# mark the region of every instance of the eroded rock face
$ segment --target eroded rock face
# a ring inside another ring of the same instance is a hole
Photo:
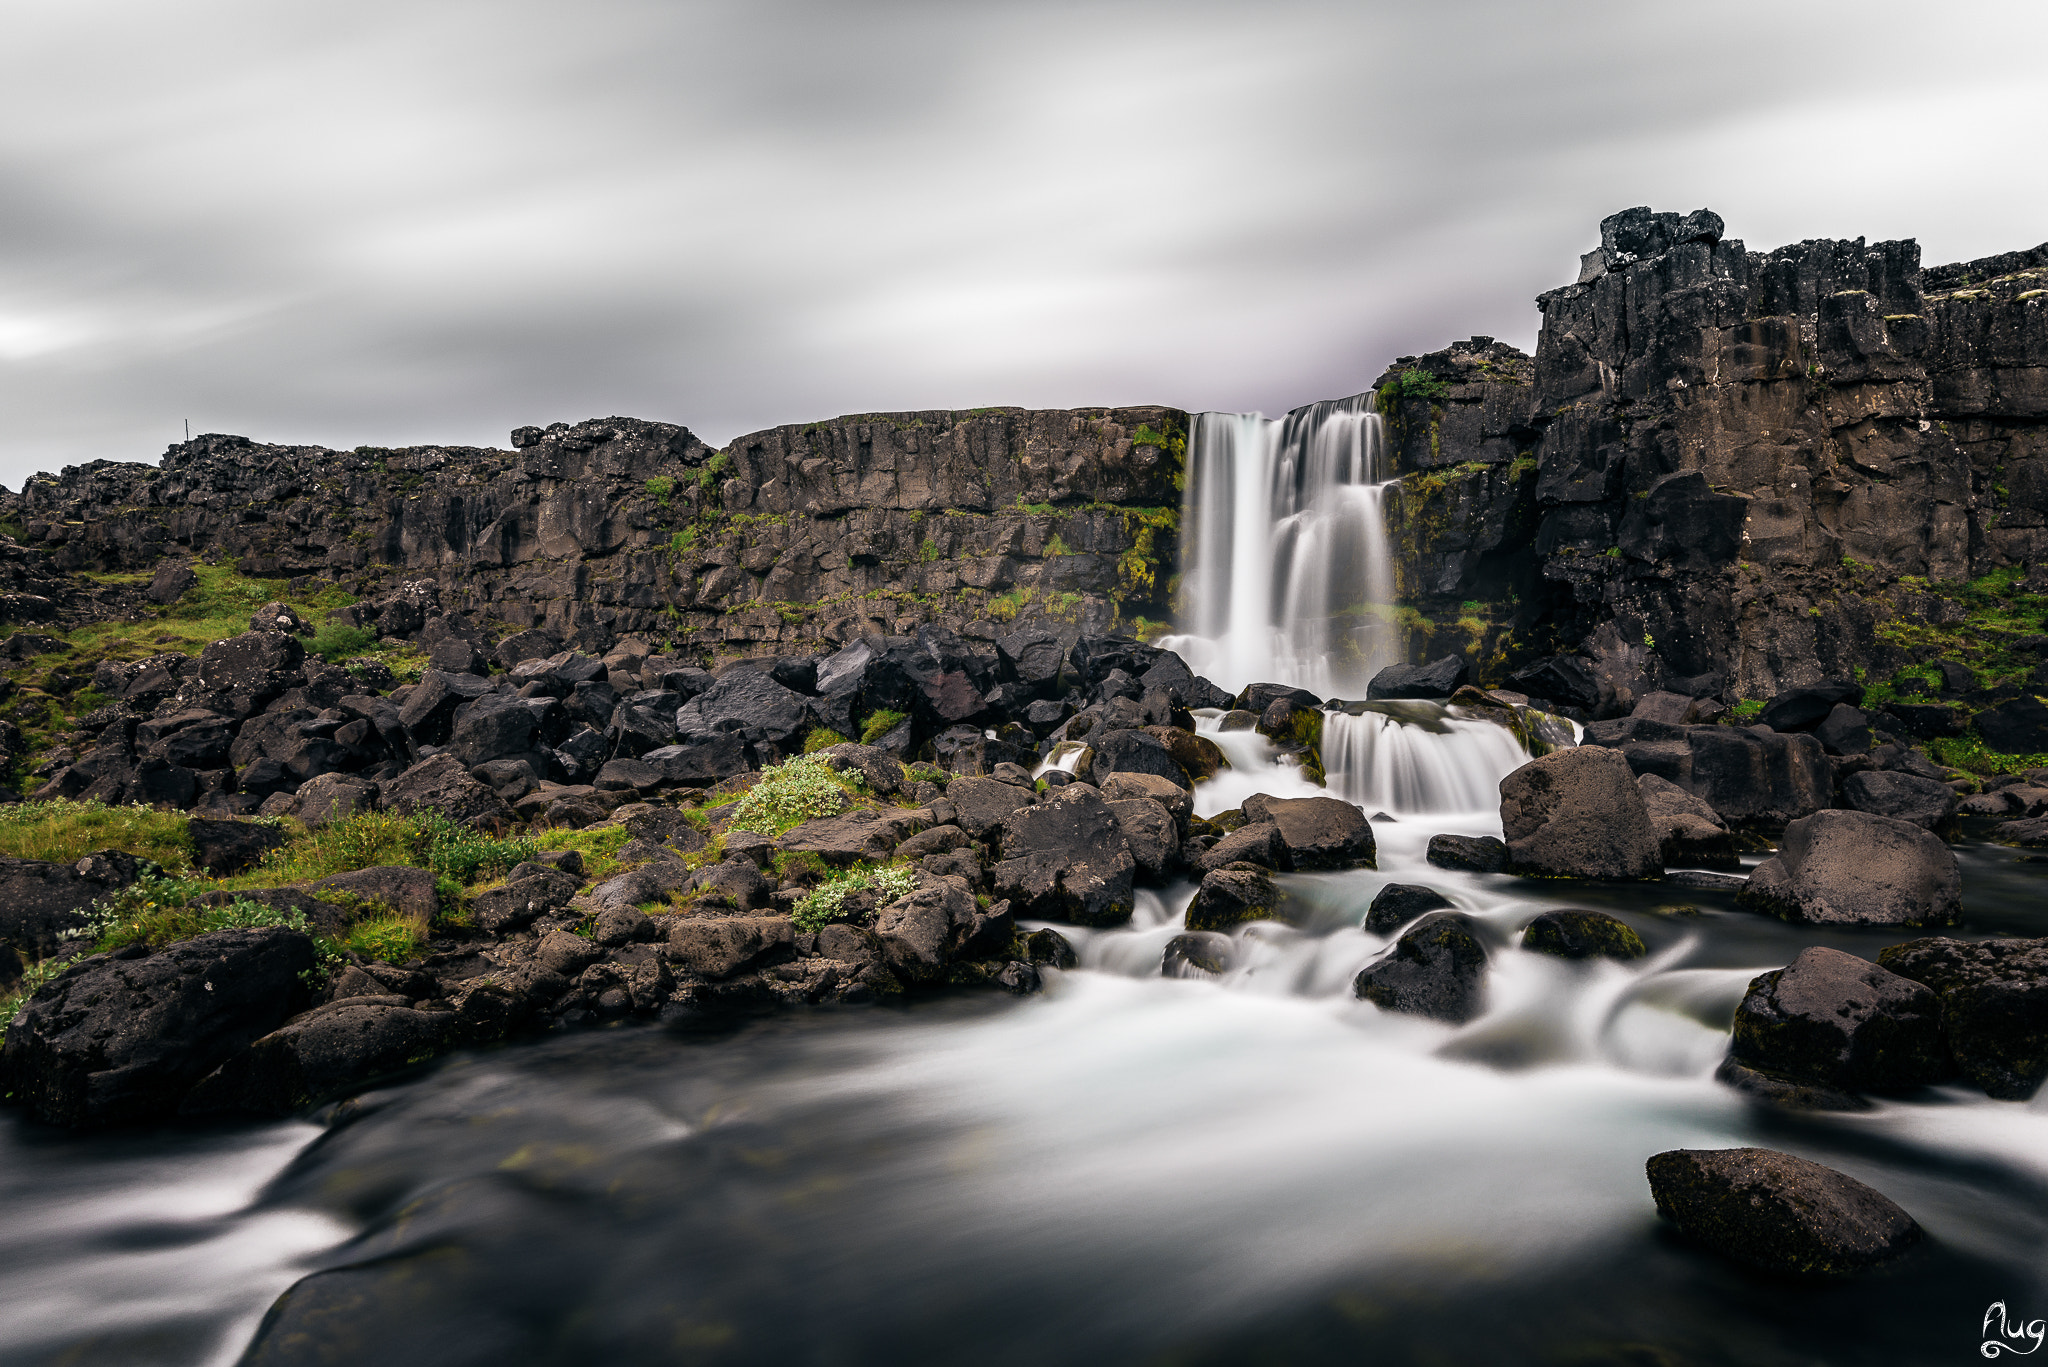
[[[1777,854],[1756,868],[1738,897],[1743,906],[1791,921],[1814,924],[1948,925],[1961,916],[1960,873],[1954,853],[1936,837],[1909,822],[1863,812],[1832,810],[1817,813],[1787,826]]]
[[[1750,986],[1735,1016],[1730,1059],[1739,1065],[1791,1081],[1851,1091],[1898,1091],[1941,1080],[1955,1071],[1942,1038],[1936,997],[1928,988],[1854,955],[1815,945],[1803,951],[1787,968],[1760,975]]]
[[[40,990],[20,1011],[0,1048],[0,1087],[44,1122],[75,1128],[97,1128],[141,1122],[173,1114],[192,1086],[254,1040],[279,1027],[303,1002],[307,991],[299,977],[315,965],[314,943],[304,934],[282,929],[216,931],[151,954],[128,950],[83,961]]]
[[[1895,1259],[1919,1241],[1922,1232],[1912,1217],[1888,1198],[1845,1174],[1788,1154],[1756,1148],[1720,1150],[1674,1150],[1650,1157],[1645,1167],[1659,1214],[1688,1238],[1728,1258],[1763,1271],[1798,1277],[1837,1277],[1864,1271]]]
[[[1654,878],[1662,872],[1659,837],[1650,824],[1643,797],[1626,760],[1616,752],[1587,745],[1548,754],[1519,768],[1501,781],[1501,811],[1510,864],[1519,872],[1552,877],[1622,879]]]

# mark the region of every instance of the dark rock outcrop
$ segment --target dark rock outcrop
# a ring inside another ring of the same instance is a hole
[[[2026,1101],[2048,1075],[2048,939],[2022,939],[1969,942],[1934,936],[1888,947],[1877,956],[1880,967],[1932,989],[1938,1003],[1943,1037],[1963,1075],[1994,1098]]]

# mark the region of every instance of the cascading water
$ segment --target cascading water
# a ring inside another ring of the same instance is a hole
[[[1376,704],[1354,715],[1338,710],[1324,715],[1322,756],[1330,791],[1368,811],[1401,815],[1482,813],[1498,809],[1500,779],[1529,760],[1528,752],[1509,730],[1493,721],[1462,716],[1438,703],[1415,701]]]
[[[1275,423],[1255,414],[1200,414],[1193,424],[1183,525],[1187,546],[1182,579],[1187,633],[1162,640],[1205,677],[1233,690],[1255,681],[1280,679],[1325,694],[1361,695],[1376,670],[1402,658],[1387,611],[1394,587],[1382,507],[1390,477],[1380,420],[1369,392],[1296,409]]]

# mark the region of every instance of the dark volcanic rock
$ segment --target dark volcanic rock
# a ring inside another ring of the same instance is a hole
[[[1720,1150],[1674,1150],[1652,1156],[1645,1166],[1659,1214],[1690,1239],[1726,1257],[1767,1272],[1800,1277],[1832,1277],[1856,1273],[1894,1259],[1920,1240],[1920,1227],[1904,1210],[1875,1190],[1836,1171],[1788,1154],[1755,1147]]]
[[[1390,883],[1380,889],[1370,904],[1362,927],[1372,934],[1386,936],[1427,912],[1449,908],[1454,905],[1439,893],[1425,886]]]
[[[187,828],[195,846],[194,864],[218,878],[239,873],[261,861],[264,856],[288,843],[288,835],[276,827],[241,821],[221,820],[191,817]]]
[[[313,942],[303,934],[283,929],[216,931],[151,954],[100,956],[84,961],[41,989],[20,1011],[0,1048],[0,1088],[44,1121],[77,1129],[141,1122],[172,1114],[192,1086],[248,1043],[280,1026],[302,1002],[306,991],[298,976],[315,965]]]
[[[1420,1015],[1458,1025],[1477,1017],[1484,1009],[1487,954],[1468,918],[1452,912],[1437,912],[1427,915],[1400,936],[1390,953],[1359,973],[1354,983],[1355,995],[1389,1011]]]
[[[1116,773],[1148,774],[1166,779],[1183,788],[1191,787],[1187,772],[1174,758],[1168,747],[1155,736],[1141,729],[1111,731],[1099,736],[1090,735],[1089,740],[1094,753],[1091,761],[1094,778],[1099,782]]]
[[[1242,809],[1250,823],[1269,822],[1275,827],[1283,857],[1282,868],[1300,872],[1376,866],[1376,844],[1368,821],[1355,805],[1332,797],[1282,799],[1256,793],[1245,800]]]
[[[1947,925],[1960,918],[1960,872],[1954,853],[1935,836],[1906,821],[1860,812],[1829,810],[1795,821],[1786,829],[1777,854],[1756,867],[1738,897],[1743,906],[1790,921],[1817,924]]]
[[[1501,811],[1510,865],[1518,872],[1553,877],[1616,879],[1654,878],[1662,872],[1657,832],[1651,827],[1644,801],[1628,762],[1615,751],[1583,746],[1554,752],[1522,766],[1500,781]]]
[[[196,1085],[180,1109],[189,1116],[236,1112],[281,1116],[357,1091],[377,1079],[433,1057],[461,1031],[461,1022],[453,1011],[424,1011],[386,999],[367,1001],[344,999],[306,1013],[253,1043]]]
[[[1710,805],[1669,781],[1649,772],[1638,777],[1637,786],[1644,799],[1646,814],[1658,837],[1659,861],[1666,869],[1676,867],[1733,870],[1741,866],[1734,837]]]
[[[1476,837],[1448,834],[1440,834],[1431,837],[1426,850],[1426,859],[1429,864],[1440,867],[1478,872],[1499,872],[1508,865],[1508,850],[1504,842],[1494,837]]]
[[[1429,699],[1447,698],[1468,681],[1469,671],[1466,661],[1461,656],[1448,656],[1421,666],[1393,665],[1380,670],[1369,682],[1367,695],[1370,700]]]
[[[1648,951],[1638,934],[1629,926],[1608,914],[1583,910],[1563,910],[1541,914],[1524,929],[1522,948],[1556,957],[1577,960],[1600,957],[1618,960],[1630,960],[1644,957]]]
[[[1954,791],[1939,781],[1907,773],[1876,770],[1868,770],[1847,776],[1842,783],[1844,802],[1852,809],[1907,821],[1926,830],[1935,831],[1950,825],[1957,811],[1958,800]]]
[[[116,851],[102,851],[68,864],[0,857],[0,943],[9,943],[27,959],[41,959],[53,953],[90,904],[134,882],[140,866],[132,856]]]
[[[1267,871],[1249,863],[1238,863],[1216,868],[1206,874],[1186,914],[1185,925],[1190,932],[1227,931],[1248,921],[1272,919],[1288,920],[1289,899],[1285,891],[1277,886]]]
[[[2048,752],[2048,706],[2035,696],[2027,695],[2004,702],[1977,714],[1975,722],[1978,731],[1990,749],[2003,753],[2032,754]]]
[[[1828,717],[1837,705],[1855,706],[1861,701],[1863,689],[1855,683],[1824,683],[1789,689],[1772,698],[1758,719],[1761,724],[1775,731],[1798,731],[1815,727]]]
[[[1929,987],[1937,997],[1945,1040],[1963,1075],[1991,1096],[2007,1100],[2027,1100],[2048,1074],[2048,938],[1969,942],[1935,936],[1885,948],[1878,956],[1880,967]]]
[[[991,872],[996,898],[1010,900],[1017,917],[1071,922],[1087,926],[1115,926],[1128,921],[1132,908],[1135,865],[1116,818],[1095,788],[1077,782],[1049,792],[1041,803],[1015,811],[1000,826],[998,845],[1001,860]]]
[[[685,742],[697,742],[729,735],[737,737],[752,748],[758,761],[767,762],[801,750],[804,737],[817,722],[807,698],[779,684],[770,674],[748,669],[734,669],[718,680],[709,690],[679,708],[675,726]]]
[[[515,821],[511,807],[490,788],[472,778],[463,764],[451,754],[440,753],[418,763],[381,786],[382,806],[397,811],[435,810],[458,823],[493,831],[508,829]]]
[[[1789,1080],[1854,1091],[1898,1091],[1941,1080],[1955,1071],[1941,1037],[1936,997],[1930,989],[1856,956],[1815,945],[1803,951],[1789,967],[1761,975],[1752,982],[1735,1016],[1730,1059],[1742,1066]]]

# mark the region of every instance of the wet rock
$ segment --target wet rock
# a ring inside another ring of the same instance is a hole
[[[1217,868],[1207,873],[1186,913],[1185,924],[1188,931],[1226,931],[1253,920],[1287,920],[1291,911],[1289,895],[1275,883],[1268,871],[1249,863],[1238,863]]]
[[[1361,971],[1353,982],[1355,995],[1388,1011],[1423,1016],[1453,1024],[1467,1023],[1484,1010],[1487,954],[1468,918],[1452,912],[1437,912],[1427,915],[1401,935],[1387,955]]]
[[[1842,783],[1844,802],[1851,809],[1907,821],[1926,830],[1935,831],[1950,825],[1957,811],[1957,794],[1943,782],[1906,773],[1867,770],[1847,776]]]
[[[1691,1240],[1730,1259],[1767,1272],[1800,1277],[1836,1277],[1857,1273],[1897,1258],[1919,1240],[1922,1231],[1912,1217],[1882,1194],[1846,1175],[1792,1155],[1759,1148],[1673,1150],[1650,1157],[1645,1167],[1659,1214]]]
[[[1551,753],[1520,767],[1501,780],[1501,812],[1510,865],[1518,872],[1540,876],[1623,880],[1653,878],[1662,873],[1658,837],[1648,818],[1645,802],[1626,758],[1614,751],[1588,745]]]
[[[1144,798],[1152,800],[1166,809],[1181,834],[1185,835],[1193,813],[1192,793],[1168,779],[1156,775],[1136,773],[1113,773],[1104,778],[1099,786],[1104,798],[1111,801]]]
[[[1161,975],[1168,978],[1187,978],[1219,975],[1228,970],[1232,961],[1233,943],[1229,936],[1212,932],[1178,934],[1168,941],[1162,953]]]
[[[1658,837],[1659,862],[1666,868],[1681,867],[1728,870],[1741,867],[1734,837],[1709,804],[1669,780],[1645,772],[1637,780],[1647,816]]]
[[[2048,938],[1965,941],[1932,936],[1888,947],[1877,956],[1880,967],[1930,988],[1937,998],[1944,1040],[1965,1077],[1993,1097],[2005,1100],[2029,1100],[2048,1075]]]
[[[677,971],[703,978],[719,979],[762,964],[786,960],[793,954],[794,930],[789,917],[674,917],[663,956]]]
[[[1268,683],[1254,683],[1244,688],[1236,697],[1234,710],[1248,711],[1256,715],[1262,714],[1276,701],[1284,700],[1296,707],[1304,709],[1320,708],[1323,700],[1311,692],[1291,685]]]
[[[1270,869],[1279,869],[1284,865],[1285,853],[1277,827],[1270,822],[1253,822],[1238,827],[1222,837],[1201,854],[1196,863],[1197,872],[1205,873],[1238,862],[1254,864]]]
[[[1803,951],[1789,967],[1754,978],[1736,1014],[1729,1058],[1738,1065],[1787,1080],[1852,1091],[1901,1091],[1949,1077],[1955,1070],[1941,1036],[1938,1005],[1933,991],[1857,956],[1815,945]]]
[[[1815,924],[1950,925],[1960,917],[1960,872],[1954,853],[1935,836],[1904,820],[1861,812],[1829,810],[1793,822],[1785,831],[1778,854],[1758,865],[1737,897],[1742,906],[1790,921]]]
[[[1122,925],[1131,916],[1135,864],[1115,817],[1096,789],[1086,784],[1074,783],[1047,794],[1044,801],[1012,813],[1001,825],[998,843],[1001,859],[991,873],[996,896],[1010,901],[1020,918],[1065,921],[1088,926]]]
[[[1192,782],[1211,778],[1230,766],[1220,747],[1206,737],[1179,726],[1147,726],[1145,732],[1161,742],[1171,758]]]
[[[1390,883],[1380,889],[1370,904],[1362,927],[1372,934],[1386,936],[1428,912],[1451,908],[1453,903],[1435,890],[1425,886]]]
[[[1421,666],[1393,665],[1380,670],[1368,684],[1367,699],[1446,699],[1468,681],[1469,671],[1464,657],[1452,655]]]
[[[1284,870],[1307,871],[1376,867],[1376,845],[1369,822],[1354,804],[1330,797],[1284,799],[1256,793],[1245,800],[1242,809],[1250,823],[1270,822],[1276,829]]]
[[[42,959],[55,952],[60,941],[67,939],[80,916],[93,902],[133,883],[141,866],[132,856],[116,851],[102,851],[69,864],[0,857],[0,942],[9,943],[28,959]]]
[[[957,882],[941,881],[889,903],[876,914],[875,931],[884,941],[891,967],[911,981],[932,981],[951,958],[964,951],[975,930],[979,914],[973,895]],[[1006,945],[1008,936],[991,934],[990,939],[1001,938]]]
[[[256,1041],[200,1082],[181,1106],[183,1114],[197,1116],[235,1112],[284,1117],[315,1104],[351,1094],[383,1077],[429,1059],[445,1048],[461,1027],[453,1011],[424,1011],[390,998],[372,1001],[344,999],[306,1013]]]
[[[1431,836],[1426,852],[1426,861],[1433,866],[1486,873],[1499,872],[1506,868],[1508,861],[1508,849],[1504,842],[1494,837],[1475,837],[1447,834]]]
[[[1033,932],[1025,938],[1025,953],[1030,962],[1062,969],[1072,969],[1078,961],[1071,942],[1054,929],[1047,927]]]
[[[1524,949],[1564,959],[1581,960],[1597,957],[1625,961],[1644,957],[1649,952],[1639,935],[1625,923],[1608,914],[1585,910],[1563,910],[1541,914],[1524,929],[1521,943]]]
[[[404,812],[433,809],[455,822],[488,831],[503,831],[515,823],[513,809],[493,790],[471,777],[464,765],[451,754],[442,753],[421,761],[379,787],[383,808]]]
[[[145,1121],[172,1114],[195,1083],[254,1040],[279,1027],[304,1002],[306,991],[299,977],[315,965],[314,943],[302,933],[275,928],[212,932],[147,955],[137,947],[84,961],[45,986],[21,1009],[0,1045],[0,1088],[44,1122],[75,1128],[94,1128]]]

